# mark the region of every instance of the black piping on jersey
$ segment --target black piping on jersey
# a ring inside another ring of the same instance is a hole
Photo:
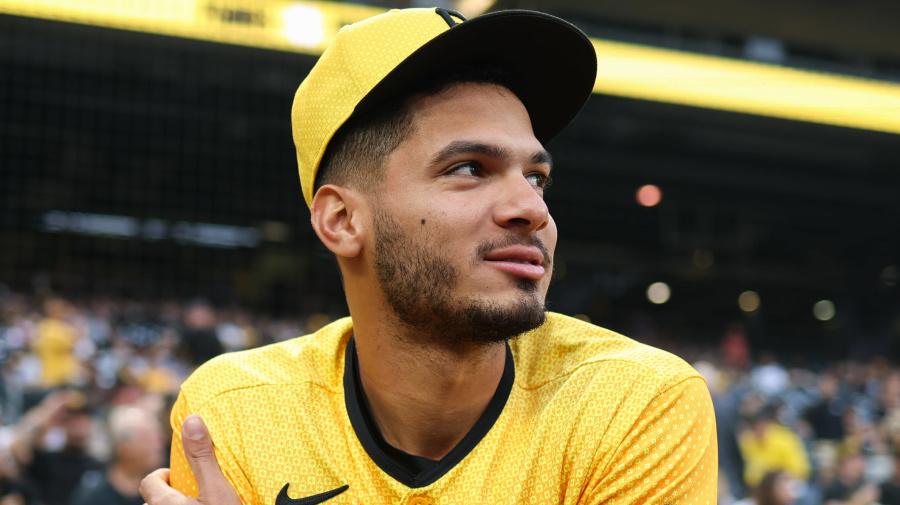
[[[438,461],[411,455],[391,446],[383,437],[372,416],[361,383],[354,337],[351,336],[346,348],[344,379],[345,402],[351,424],[361,444],[371,459],[386,473],[399,482],[411,488],[419,488],[432,484],[453,468],[470,453],[491,429],[502,412],[511,392],[515,377],[515,367],[511,351],[507,343],[505,366],[498,386],[485,411],[466,435],[448,454]]]
[[[460,13],[454,10],[441,8],[439,7],[435,9],[436,13],[440,15],[444,20],[451,28],[455,26],[459,23],[454,20],[453,17],[457,18],[464,22],[468,19]]]

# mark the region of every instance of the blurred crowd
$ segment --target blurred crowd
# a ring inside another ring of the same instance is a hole
[[[719,448],[719,503],[725,505],[900,505],[900,369],[880,356],[865,362],[836,359],[819,367],[783,365],[773,353],[759,352],[753,361],[743,335],[732,333],[724,338],[718,353],[705,353],[708,359],[694,362],[694,367],[707,379],[716,412]]]
[[[333,319],[322,313],[292,320],[257,316],[239,308],[216,308],[203,300],[143,302],[101,298],[73,301],[56,296],[26,297],[0,289],[0,505],[31,505],[144,504],[137,490],[144,475],[167,463],[171,429],[167,418],[182,381],[199,365],[218,354],[259,346],[312,332]],[[725,505],[900,505],[900,369],[881,357],[865,362],[837,360],[817,366],[785,366],[775,354],[752,351],[740,331],[729,331],[715,350],[681,352],[707,380],[716,410],[720,455],[719,503]]]
[[[256,316],[237,308],[215,308],[203,299],[184,302],[142,302],[103,298],[73,301],[56,296],[26,297],[0,289],[0,505],[143,505],[138,489],[141,479],[152,470],[167,465],[171,432],[168,416],[182,382],[199,365],[220,353],[240,350],[292,338],[318,329],[333,318],[319,313],[295,320]]]

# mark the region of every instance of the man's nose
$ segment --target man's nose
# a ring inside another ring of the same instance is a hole
[[[538,191],[522,174],[518,173],[504,178],[499,201],[494,214],[496,223],[500,226],[506,228],[520,228],[524,231],[531,232],[542,230],[548,226],[550,217],[548,208],[542,196]]]

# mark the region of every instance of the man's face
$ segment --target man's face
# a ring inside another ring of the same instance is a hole
[[[851,455],[844,460],[840,468],[840,472],[843,479],[848,482],[856,482],[862,479],[865,471],[865,459],[859,455]]]
[[[66,433],[66,444],[67,448],[75,450],[81,450],[87,447],[93,428],[93,421],[91,416],[82,412],[73,412],[68,414],[64,421],[63,426]]]
[[[120,461],[143,472],[149,472],[163,464],[164,450],[164,442],[161,428],[155,417],[148,413],[146,417],[131,420],[130,432],[127,438],[118,442],[116,447],[117,455]]]
[[[387,158],[383,185],[372,197],[374,267],[383,295],[402,323],[429,334],[443,345],[498,342],[543,324],[545,298],[552,271],[552,259],[558,232],[543,199],[543,187],[551,169],[549,156],[534,135],[526,109],[511,91],[494,85],[458,84],[438,95],[414,99],[415,132]]]

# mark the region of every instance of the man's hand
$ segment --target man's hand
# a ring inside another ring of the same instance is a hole
[[[191,498],[170,487],[169,482],[169,469],[157,469],[142,480],[140,492],[149,505],[242,505],[236,492],[223,475],[216,459],[213,445],[208,429],[199,415],[193,414],[186,418],[182,426],[182,441],[186,458],[196,479],[199,490],[198,499]]]

